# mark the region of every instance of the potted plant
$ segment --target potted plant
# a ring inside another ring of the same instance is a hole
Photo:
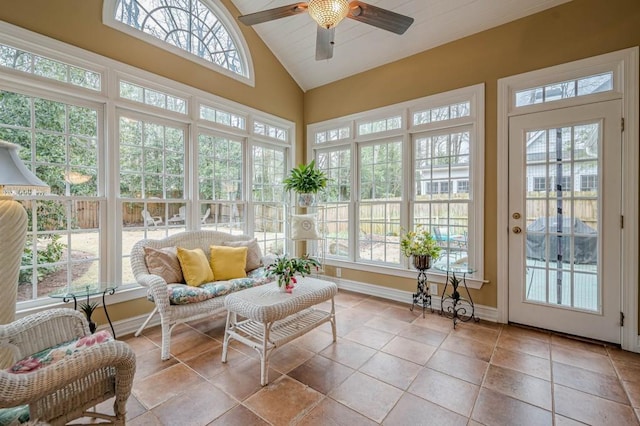
[[[303,206],[312,206],[315,202],[315,194],[326,187],[328,180],[325,172],[315,167],[315,159],[308,164],[301,164],[291,170],[288,177],[283,180],[285,190],[290,191],[292,190],[298,193],[298,205]]]
[[[411,231],[405,233],[400,240],[400,248],[403,254],[407,257],[413,256],[414,266],[420,270],[429,269],[430,265],[431,259],[436,259],[440,256],[441,248],[433,235],[419,224]]]
[[[299,258],[291,258],[286,255],[277,257],[275,261],[266,267],[266,276],[270,277],[277,276],[278,287],[283,291],[291,293],[297,281],[294,275],[298,274],[303,277],[309,275],[312,267],[319,268],[320,264],[317,260],[312,258],[307,254],[306,254]]]
[[[95,322],[91,318],[94,311],[99,306],[98,302],[88,302],[84,303],[80,303],[79,306],[80,310],[84,313],[87,319],[91,333],[95,332],[97,326]]]

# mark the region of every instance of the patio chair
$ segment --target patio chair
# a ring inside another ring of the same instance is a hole
[[[204,224],[206,223],[206,219],[210,216],[211,210],[209,207],[205,212],[204,215],[202,215],[201,219],[201,223]]]
[[[0,419],[11,423],[9,416],[20,421],[37,420],[53,425],[63,425],[82,416],[108,420],[117,425],[125,425],[126,402],[130,395],[136,366],[135,353],[125,342],[113,340],[105,330],[92,336],[85,316],[81,312],[66,308],[58,308],[37,313],[5,325],[0,325],[0,348],[12,352],[14,365],[8,369],[0,370]],[[114,397],[113,414],[100,413],[88,410],[100,403]]]
[[[163,224],[163,220],[162,217],[158,216],[153,216],[145,209],[141,211],[142,215],[145,226],[152,226],[156,227],[159,225]]]

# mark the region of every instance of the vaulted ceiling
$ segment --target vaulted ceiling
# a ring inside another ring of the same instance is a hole
[[[316,24],[307,13],[254,25],[255,30],[301,87],[305,91],[420,52],[570,1],[566,0],[368,0],[369,4],[412,17],[416,20],[404,35],[399,35],[350,19],[342,20],[335,29],[335,46],[332,60],[315,61]],[[246,14],[296,3],[290,0],[231,0],[242,14]]]

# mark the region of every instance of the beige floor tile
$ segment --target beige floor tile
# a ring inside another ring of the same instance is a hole
[[[550,345],[551,339],[551,333],[544,331],[523,327],[511,325],[506,325],[502,328],[501,333],[503,335],[508,335],[514,337],[522,338],[530,340],[539,340],[544,342]]]
[[[245,426],[268,426],[269,424],[247,408],[241,405],[237,405],[222,416],[209,423],[209,426],[236,426],[240,425]]]
[[[269,366],[274,369],[282,373],[286,373],[302,364],[314,356],[314,352],[292,344],[287,344],[281,347],[280,347],[273,351],[269,358]]]
[[[356,372],[338,387],[331,392],[329,396],[340,403],[379,423],[383,420],[395,405],[402,395],[402,391],[394,387],[383,382],[358,372]]]
[[[462,426],[467,424],[468,418],[460,415],[410,394],[405,393],[385,419],[383,424],[394,425],[425,425],[429,424],[433,425]]]
[[[403,390],[406,390],[422,368],[420,365],[383,352],[378,352],[361,367],[359,371]]]
[[[419,374],[409,388],[408,392],[446,408],[449,410],[467,417],[470,415],[479,390],[479,386],[467,382],[429,368],[424,368]]]
[[[330,398],[325,398],[297,424],[307,426],[347,425],[352,426],[372,426],[378,424],[355,411],[350,409]]]
[[[196,384],[204,381],[204,379],[183,364],[177,364],[159,372],[149,376],[135,383],[132,391],[135,396],[148,410],[180,394],[192,386]]]
[[[547,410],[552,410],[552,405],[551,382],[510,369],[492,365],[490,365],[482,386],[500,393],[520,400]]]
[[[497,344],[498,347],[513,351],[520,352],[546,359],[550,359],[550,344],[534,339],[502,333],[499,338]]]
[[[420,365],[424,365],[435,352],[437,348],[433,346],[402,337],[396,337],[381,349],[382,351],[396,356]]]
[[[153,414],[165,425],[176,425],[180,424],[197,426],[198,425],[205,426],[238,404],[238,402],[208,382],[201,382],[190,387],[177,397],[171,399],[152,409]]]
[[[491,364],[519,371],[545,380],[551,380],[551,365],[550,360],[531,355],[521,352],[517,352],[497,347],[494,352],[491,360]]]
[[[577,349],[570,349],[562,346],[552,345],[551,350],[553,361],[575,366],[599,373],[613,376],[617,376],[611,361],[608,356],[602,355],[589,351]]]
[[[503,425],[508,426],[517,425],[538,426],[536,425],[547,426],[552,425],[552,417],[551,412],[516,399],[488,389],[481,389],[472,414],[472,419],[486,425],[498,426]]]
[[[332,344],[321,352],[320,355],[324,356],[352,368],[356,369],[360,367],[370,358],[376,353],[376,350],[354,342],[344,339],[339,339],[337,343]]]
[[[488,362],[491,358],[494,348],[494,344],[489,344],[466,338],[457,337],[457,335],[449,335],[440,347],[444,349],[464,355],[479,359],[483,361]]]
[[[431,368],[477,385],[481,384],[489,363],[442,349],[440,349],[433,355],[426,366]]]
[[[629,404],[629,400],[622,385],[620,383],[617,377],[597,373],[580,368],[560,363],[553,362],[553,377],[554,383],[568,387],[597,396],[615,401],[624,404]]]
[[[259,361],[254,359],[249,358],[236,365],[233,365],[228,369],[210,379],[211,382],[219,388],[240,401],[244,400],[262,388],[260,381],[260,374],[261,370]],[[268,377],[270,381],[276,380],[282,374],[270,368]]]
[[[307,361],[288,373],[289,376],[310,387],[323,394],[327,394],[350,376],[355,370],[322,356],[317,355]]]
[[[244,405],[271,424],[277,425],[294,424],[300,420],[318,404],[323,397],[323,395],[309,387],[285,375],[262,389],[245,400]]]
[[[346,335],[344,338],[377,350],[381,348],[394,338],[394,334],[374,329],[369,327],[364,326],[355,329]]]
[[[563,386],[555,384],[554,389],[555,409],[556,413],[584,423],[596,425],[614,425],[618,426],[629,425],[637,425],[638,423],[636,416],[633,410],[629,405],[625,405],[582,392]]]
[[[426,327],[422,327],[412,324],[410,324],[399,332],[398,335],[422,343],[437,347],[445,340],[448,334],[443,332],[434,330]]]

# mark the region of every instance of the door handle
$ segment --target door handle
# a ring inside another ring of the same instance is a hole
[[[522,230],[520,227],[516,226],[512,228],[512,232],[515,234],[519,234],[523,231]]]

